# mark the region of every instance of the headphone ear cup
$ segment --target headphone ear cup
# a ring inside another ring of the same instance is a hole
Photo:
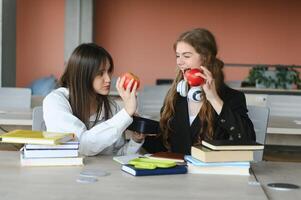
[[[183,80],[181,80],[177,85],[177,92],[181,95],[179,96],[185,97],[187,96],[188,86],[187,81]]]
[[[189,99],[195,102],[199,102],[201,101],[202,89],[199,87],[191,87],[190,90],[189,90],[187,95]]]

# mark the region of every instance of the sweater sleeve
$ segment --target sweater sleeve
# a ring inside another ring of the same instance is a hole
[[[43,115],[47,129],[47,131],[60,132],[74,132],[79,140],[80,142],[79,152],[84,155],[90,156],[98,154],[102,152],[106,148],[111,146],[119,140],[122,140],[122,135],[126,128],[131,124],[133,119],[129,116],[125,109],[122,109],[118,112],[111,118],[94,126],[94,127],[88,130],[83,122],[75,116],[73,115],[71,107],[67,99],[57,93],[53,92],[46,97],[43,102]]]

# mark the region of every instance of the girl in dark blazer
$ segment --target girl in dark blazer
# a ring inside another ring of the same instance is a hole
[[[190,149],[192,145],[200,144],[203,139],[234,140],[255,141],[255,134],[253,125],[247,114],[247,110],[245,97],[243,93],[230,88],[224,84],[224,76],[222,70],[223,66],[223,62],[216,57],[217,53],[217,47],[215,39],[211,32],[205,29],[197,28],[182,34],[174,44],[174,49],[176,53],[176,59],[178,70],[177,75],[172,85],[165,98],[161,113],[160,123],[161,133],[156,137],[147,137],[143,146],[145,150],[151,153],[162,151],[169,151],[177,153],[190,154]],[[188,91],[182,90],[185,88],[186,80],[184,74],[188,69],[200,68],[202,72],[195,74],[206,81],[202,86],[192,87],[188,86]]]

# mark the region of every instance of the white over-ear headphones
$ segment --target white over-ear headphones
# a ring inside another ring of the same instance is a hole
[[[197,86],[198,87],[191,87],[188,91],[188,84],[186,80],[181,80],[177,85],[177,92],[183,97],[189,97],[187,98],[195,102],[199,102],[201,101],[201,97],[202,91],[201,87]]]

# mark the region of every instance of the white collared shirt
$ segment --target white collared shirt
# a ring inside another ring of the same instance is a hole
[[[69,89],[61,87],[53,91],[44,98],[43,105],[43,117],[46,125],[47,131],[56,132],[71,132],[75,133],[80,143],[79,151],[81,155],[91,156],[99,154],[109,154],[124,155],[137,153],[142,145],[142,143],[137,143],[132,140],[126,143],[125,136],[123,133],[133,120],[124,109],[119,109],[117,103],[112,104],[111,106],[113,117],[107,120],[104,120],[104,113],[102,112],[96,125],[91,128],[91,126],[95,119],[96,114],[90,117],[90,125],[89,130],[80,119],[73,115],[69,100]]]

